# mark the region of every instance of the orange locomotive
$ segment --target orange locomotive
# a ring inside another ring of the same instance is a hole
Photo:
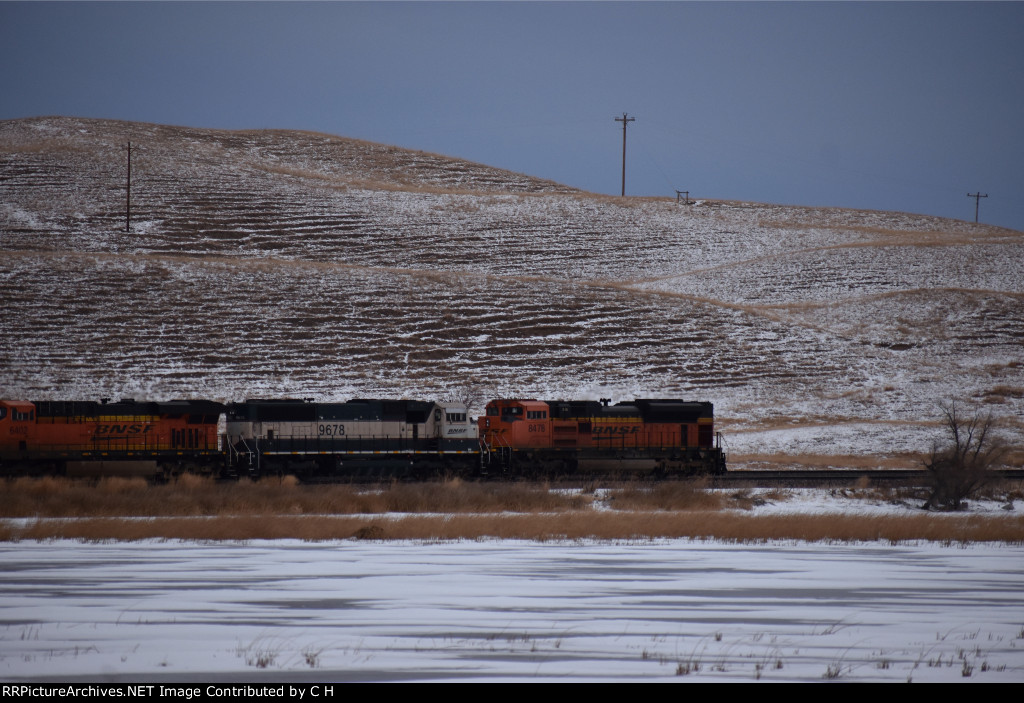
[[[486,471],[517,475],[530,474],[614,472],[664,474],[725,473],[725,461],[719,438],[714,431],[712,403],[662,399],[642,399],[610,405],[610,401],[548,401],[505,399],[491,401],[478,423]]]
[[[0,401],[0,466],[48,473],[65,472],[71,475],[84,475],[93,473],[157,476],[170,472],[212,470],[224,462],[219,443],[218,423],[225,406],[209,401],[136,402],[130,398],[118,402]]]

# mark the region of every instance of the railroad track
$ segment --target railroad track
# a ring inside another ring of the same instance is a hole
[[[713,477],[711,485],[715,487],[725,487],[737,485],[748,485],[758,487],[779,487],[806,488],[852,487],[866,478],[871,485],[906,486],[923,486],[929,483],[929,473],[923,470],[856,470],[828,469],[816,470],[731,471],[724,475]],[[1003,480],[1024,480],[1024,470],[1013,469],[993,472],[997,478]]]
[[[555,488],[569,488],[590,485],[596,482],[606,486],[641,482],[660,483],[676,480],[706,481],[709,488],[748,487],[831,488],[851,488],[866,478],[871,486],[902,486],[913,487],[926,486],[929,480],[928,473],[922,470],[861,470],[823,469],[819,470],[749,470],[730,471],[723,475],[686,477],[675,479],[653,479],[644,477],[594,476],[561,476],[548,481]],[[346,477],[333,478],[324,476],[302,479],[302,483],[347,483],[368,484],[386,482],[392,479],[382,476]],[[994,471],[996,480],[1024,481],[1024,469]],[[500,482],[506,479],[493,476],[481,479],[490,482]],[[520,478],[508,482],[524,482],[532,479]]]

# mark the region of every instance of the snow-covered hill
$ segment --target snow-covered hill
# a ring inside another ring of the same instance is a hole
[[[612,198],[456,159],[321,134],[279,131],[233,132],[71,118],[40,118],[0,122],[0,294],[4,301],[0,340],[5,397],[49,398],[308,397],[331,400],[370,396],[435,398],[458,394],[575,397],[682,396],[714,402],[733,458],[751,460],[782,453],[811,464],[900,464],[941,437],[934,423],[941,404],[953,399],[1000,416],[1006,436],[1024,446],[1024,233],[919,215],[705,200],[687,206],[668,199]],[[132,141],[132,229],[125,233],[126,142]]]

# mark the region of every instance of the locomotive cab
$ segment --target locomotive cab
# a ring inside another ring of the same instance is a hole
[[[464,404],[453,402],[440,402],[435,405],[434,412],[436,437],[439,441],[439,450],[444,451],[457,451],[476,450],[478,444],[476,428],[468,414],[468,410]]]
[[[485,416],[478,421],[481,440],[493,451],[503,447],[534,448],[548,447],[551,443],[551,414],[547,403],[535,400],[501,399],[488,402]]]

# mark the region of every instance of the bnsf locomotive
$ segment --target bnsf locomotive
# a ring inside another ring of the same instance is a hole
[[[424,476],[442,473],[471,473],[479,464],[479,441],[464,404],[407,400],[353,400],[346,403],[320,404],[303,401],[251,401],[226,406],[226,442],[228,465],[243,474],[258,475],[270,472],[356,476],[363,475]]]
[[[11,471],[29,470],[42,473],[67,473],[71,475],[87,475],[180,473],[186,471],[212,471],[224,464],[218,427],[223,405],[206,401],[138,402],[129,399],[113,403],[88,401],[0,402],[0,466]]]
[[[501,469],[521,473],[597,473],[606,472],[672,474],[721,473],[725,471],[724,457],[713,429],[713,407],[711,403],[673,400],[640,399],[611,405],[609,400],[581,401],[492,400],[487,406],[485,415],[478,420],[484,461],[496,462]]]
[[[343,403],[317,403],[307,400],[255,400],[228,404],[199,400],[140,402],[128,399],[117,402],[0,402],[0,469],[7,474],[27,472],[78,475],[140,475],[166,477],[184,472],[212,473],[221,476],[252,476],[291,473],[301,476],[369,477],[378,476],[422,477],[444,475],[515,477],[605,473],[671,475],[725,472],[725,459],[714,429],[712,403],[644,399],[623,403],[579,401],[493,400],[475,424],[462,403],[407,400],[353,400]]]

